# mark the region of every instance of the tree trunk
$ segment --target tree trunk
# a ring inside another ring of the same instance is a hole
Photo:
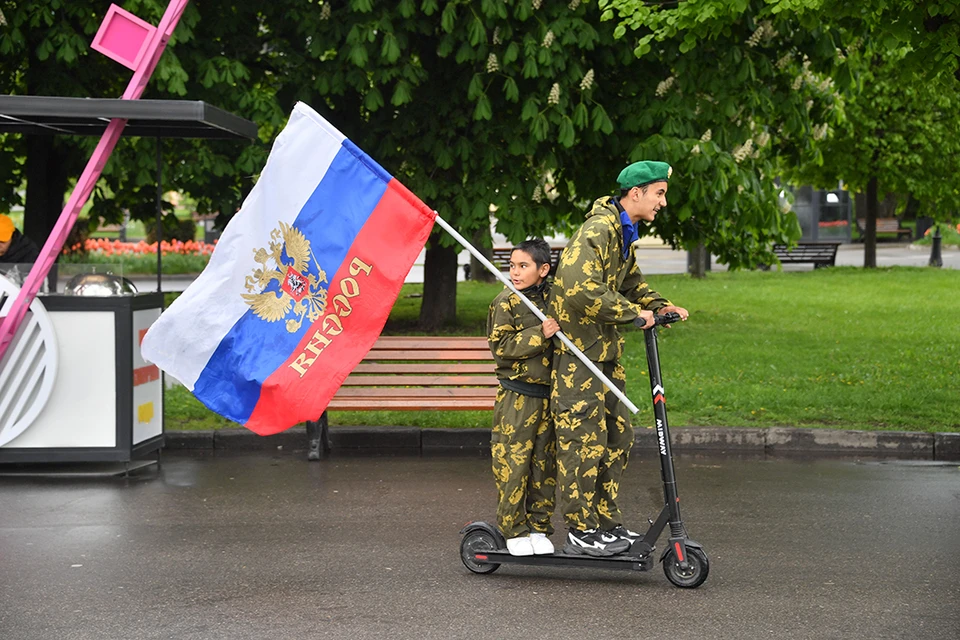
[[[37,135],[28,137],[25,173],[27,183],[24,216],[24,233],[41,248],[57,222],[63,208],[68,179],[67,167],[70,163],[58,151],[52,136]]]
[[[694,278],[701,279],[705,278],[706,273],[709,269],[709,264],[710,256],[706,248],[705,244],[701,242],[697,244],[688,250],[688,271]]]
[[[864,268],[876,268],[876,224],[878,208],[878,181],[876,177],[872,177],[867,185],[866,200],[865,230],[866,234],[864,241]]]
[[[451,246],[439,247],[439,233],[435,233],[432,237],[427,249],[425,258],[423,295],[419,319],[419,328],[424,331],[434,332],[456,320],[456,276],[458,247]]]

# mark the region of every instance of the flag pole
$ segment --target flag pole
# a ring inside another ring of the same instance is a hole
[[[520,298],[523,303],[542,321],[546,321],[546,316],[525,296],[515,288],[512,282],[465,238],[437,214],[436,222],[466,249],[507,287]],[[587,358],[569,339],[564,333],[560,331],[555,334],[567,348],[612,392],[619,398],[632,413],[636,414],[639,410],[620,389],[615,386],[592,361]]]

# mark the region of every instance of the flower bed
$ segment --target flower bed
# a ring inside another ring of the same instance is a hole
[[[951,224],[941,224],[940,229],[942,238],[941,243],[944,246],[960,246],[960,223],[955,227]],[[922,245],[930,245],[932,242],[932,238],[934,227],[930,227],[924,234],[924,237],[916,241],[915,244]]]
[[[104,238],[91,238],[64,248],[60,260],[63,263],[121,264],[125,274],[156,273],[158,243],[136,242],[125,242]],[[186,242],[173,240],[161,242],[159,249],[161,252],[163,272],[168,274],[187,273],[198,273],[205,267],[216,244],[190,240]]]

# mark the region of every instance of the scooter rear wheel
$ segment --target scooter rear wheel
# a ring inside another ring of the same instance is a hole
[[[671,549],[663,559],[663,569],[668,580],[677,587],[684,588],[695,588],[700,586],[707,578],[709,571],[709,562],[705,553],[700,549],[693,547],[687,547],[687,569],[681,569],[675,551]]]
[[[478,574],[488,574],[497,570],[501,564],[477,561],[473,554],[497,550],[497,542],[489,532],[478,529],[474,529],[465,534],[461,542],[460,549],[461,559],[464,565],[471,571]]]

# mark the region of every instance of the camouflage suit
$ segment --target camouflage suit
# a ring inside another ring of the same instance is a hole
[[[624,368],[619,364],[624,342],[615,325],[633,321],[641,310],[656,310],[671,303],[647,286],[636,263],[633,249],[623,256],[624,242],[619,210],[610,196],[595,201],[584,223],[571,239],[561,257],[554,282],[550,308],[565,335],[622,390],[625,382]],[[599,528],[607,531],[623,523],[616,501],[620,481],[633,441],[633,430],[626,407],[566,348],[559,344],[552,377],[551,405],[558,441],[558,483],[560,491],[560,507],[569,528],[582,530]]]
[[[497,376],[502,381],[496,399],[491,441],[492,465],[499,496],[497,515],[498,526],[506,538],[518,537],[531,531],[554,533],[550,520],[554,509],[556,462],[556,441],[549,410],[549,389],[553,352],[552,340],[544,337],[541,328],[542,323],[510,289],[505,289],[490,304],[487,323],[488,340],[497,366]],[[545,312],[548,284],[523,290],[524,295]],[[537,393],[544,397],[538,397],[503,386],[525,386],[523,391]]]

